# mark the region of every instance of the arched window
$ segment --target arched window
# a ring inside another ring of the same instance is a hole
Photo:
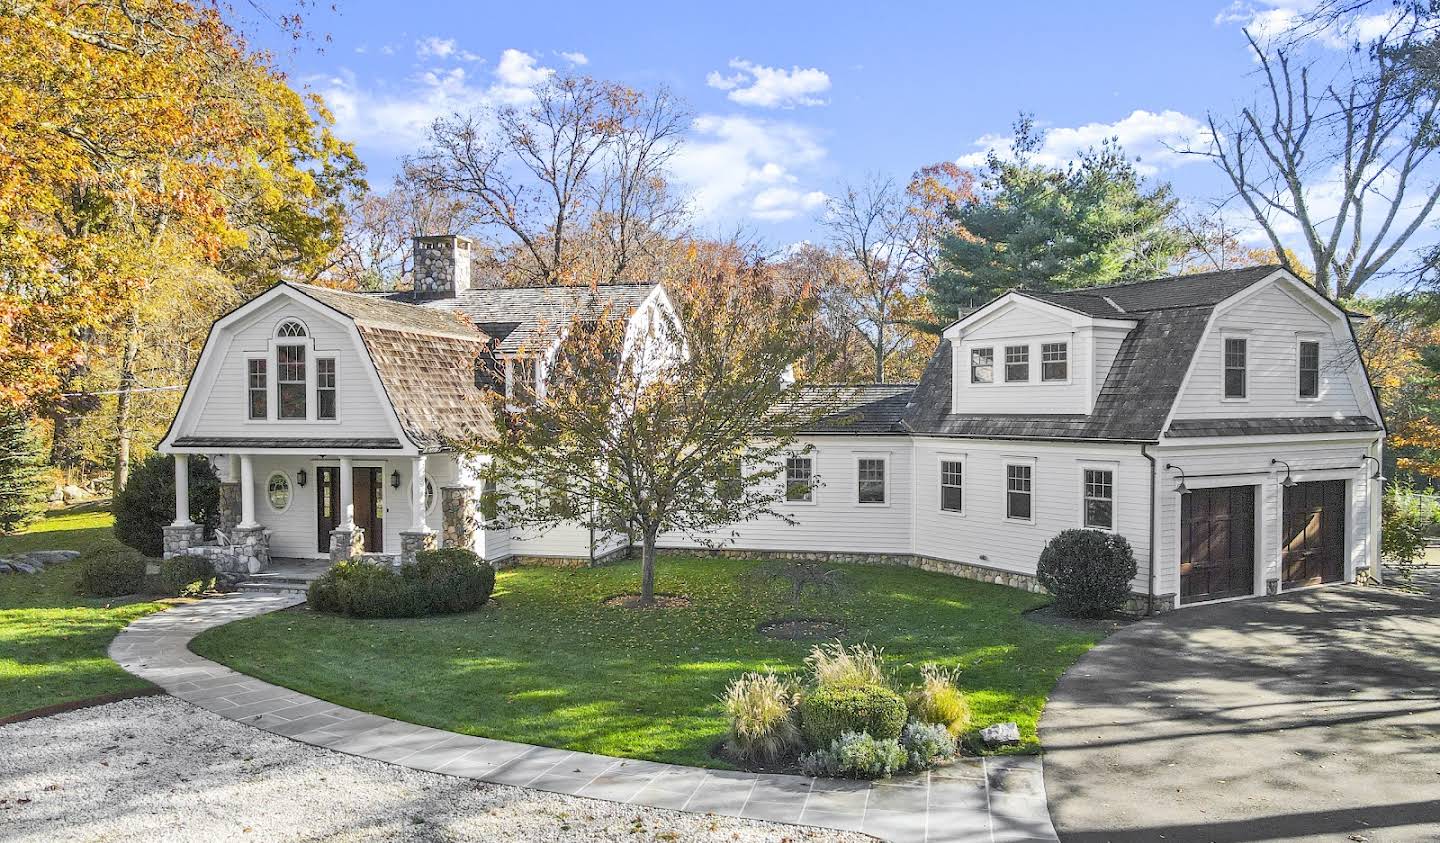
[[[266,495],[269,506],[276,512],[282,512],[287,509],[291,502],[292,496],[290,480],[287,475],[282,472],[275,472],[270,475],[267,482],[267,491]]]
[[[276,336],[282,338],[303,337],[307,336],[307,331],[304,325],[297,320],[291,319],[287,319],[280,324],[276,332]]]

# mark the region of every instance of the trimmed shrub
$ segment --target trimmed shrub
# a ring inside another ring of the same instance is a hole
[[[905,696],[911,718],[922,723],[940,725],[952,735],[958,735],[964,732],[968,726],[971,714],[968,702],[954,682],[954,674],[930,662],[921,667],[922,682]]]
[[[729,749],[738,757],[745,760],[772,761],[786,757],[800,745],[800,738],[793,707],[793,688],[789,682],[768,671],[764,673],[748,673],[733,681],[721,698],[730,721]]]
[[[873,685],[864,687],[822,686],[805,695],[799,706],[803,734],[810,746],[817,748],[829,747],[833,741],[846,732],[866,733],[879,740],[892,739],[898,737],[906,721],[907,712],[904,700],[888,688]]]
[[[906,754],[908,768],[917,771],[931,769],[939,763],[953,758],[957,750],[956,738],[942,725],[912,721],[905,726],[898,743]]]
[[[308,586],[307,599],[313,610],[367,618],[413,617],[469,611],[485,605],[494,587],[495,571],[469,550],[447,549],[417,553],[417,561],[395,570],[388,563],[363,560],[353,560],[337,563]]]
[[[79,560],[79,573],[75,588],[82,594],[98,597],[115,597],[135,594],[143,590],[145,583],[147,561],[145,557],[131,550],[96,552]]]
[[[904,768],[908,757],[895,738],[878,740],[869,734],[846,732],[839,736],[826,747],[807,754],[800,759],[800,766],[806,775],[826,777],[846,777],[866,779],[884,778]]]
[[[1085,618],[1103,617],[1120,608],[1130,594],[1130,584],[1136,575],[1137,568],[1132,549],[1125,537],[1097,530],[1072,529],[1063,531],[1052,538],[1040,555],[1037,570],[1037,579],[1054,597],[1057,610],[1066,615]]]
[[[415,583],[427,595],[428,612],[438,614],[471,611],[484,605],[489,599],[495,585],[495,569],[467,548],[444,548],[420,551],[413,564],[401,568],[401,576]]]
[[[861,644],[847,648],[838,641],[816,645],[805,660],[817,687],[864,687],[873,686],[890,687],[891,683],[884,669],[881,649]]]
[[[210,587],[215,577],[215,570],[211,561],[203,557],[185,555],[162,560],[159,565],[157,584],[162,593],[169,595],[198,595]]]
[[[163,553],[162,527],[174,522],[175,512],[174,457],[156,453],[133,467],[124,490],[117,490],[113,498],[114,532],[119,541],[151,557],[160,557]],[[219,520],[219,480],[208,461],[198,455],[189,458],[190,517],[197,523],[203,525],[207,536],[212,534]]]

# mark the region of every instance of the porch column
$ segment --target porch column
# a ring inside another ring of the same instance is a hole
[[[193,523],[190,517],[188,496],[189,492],[188,483],[188,455],[177,453],[174,457],[175,485],[175,515],[174,526],[187,526]]]
[[[339,528],[347,530],[354,528],[353,475],[353,460],[349,457],[341,457],[339,461],[339,503],[341,519]]]
[[[412,517],[411,532],[428,532],[429,528],[426,522],[425,503],[425,474],[427,459],[425,455],[421,454],[413,458],[411,485],[411,501]]]
[[[241,511],[240,522],[237,526],[242,529],[252,529],[260,526],[255,516],[255,488],[253,464],[253,456],[243,453],[240,457]]]

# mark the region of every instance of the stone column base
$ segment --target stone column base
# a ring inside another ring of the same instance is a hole
[[[162,527],[163,547],[163,557],[168,559],[175,556],[184,555],[189,548],[199,546],[203,543],[203,525],[196,524],[186,525],[167,525]]]
[[[233,528],[230,534],[232,552],[230,557],[237,573],[255,574],[265,571],[269,566],[270,556],[268,544],[268,536],[264,527],[258,526],[251,528]]]
[[[437,545],[437,534],[430,530],[423,531],[400,531],[401,546],[399,558],[399,564],[403,565],[413,563],[418,552],[425,550],[434,549]]]
[[[364,528],[355,526],[349,529],[337,528],[331,532],[330,558],[331,564],[352,559],[357,559],[364,553]]]
[[[450,485],[442,488],[441,495],[443,546],[476,550],[476,541],[479,522],[478,503],[471,487],[463,485]]]

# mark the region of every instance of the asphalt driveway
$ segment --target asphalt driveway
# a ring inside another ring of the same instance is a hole
[[[1040,725],[1052,819],[1063,841],[1440,841],[1440,569],[1416,574],[1421,593],[1351,586],[1308,591],[1276,598],[1187,609],[1130,626],[1098,645],[1059,680]]]

